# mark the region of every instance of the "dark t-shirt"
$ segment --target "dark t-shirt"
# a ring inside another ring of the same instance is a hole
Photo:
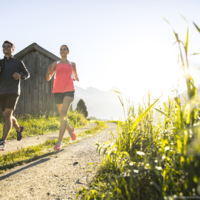
[[[24,80],[30,77],[30,75],[24,64],[21,60],[14,59],[13,57],[10,57],[8,61],[7,58],[4,58],[5,63],[3,67],[3,61],[1,59],[0,64],[1,68],[0,77],[0,95],[5,94],[16,94],[20,95],[20,80],[15,80],[13,77],[14,72],[21,74],[21,79]]]

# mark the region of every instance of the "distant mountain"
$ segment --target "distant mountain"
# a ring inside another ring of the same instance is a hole
[[[110,90],[111,91],[102,91],[98,89],[93,87],[89,87],[86,89],[80,88],[82,87],[75,86],[75,98],[72,104],[74,110],[77,106],[77,102],[81,99],[83,99],[87,107],[88,113],[89,118],[90,116],[98,118],[98,119],[117,120],[122,117],[124,117],[122,105],[121,104],[118,97],[118,94]],[[128,98],[127,95],[123,95],[123,99],[124,99]]]

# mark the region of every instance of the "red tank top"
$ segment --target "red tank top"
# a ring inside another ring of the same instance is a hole
[[[64,93],[70,91],[75,91],[74,87],[73,78],[73,68],[71,62],[69,62],[66,64],[61,64],[60,61],[57,65],[56,70],[56,72],[54,76],[53,88],[52,93]]]

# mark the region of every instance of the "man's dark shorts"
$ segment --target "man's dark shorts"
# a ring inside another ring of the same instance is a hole
[[[4,95],[0,95],[0,104],[2,112],[4,112],[6,108],[15,110],[19,97],[19,95],[17,94],[2,94]]]
[[[63,100],[65,96],[68,96],[74,98],[74,93],[76,92],[72,91],[68,91],[70,92],[60,93],[54,93],[54,97],[56,105],[57,104],[63,104]]]

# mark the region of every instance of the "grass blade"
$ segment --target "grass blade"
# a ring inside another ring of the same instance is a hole
[[[185,17],[182,17],[184,16],[180,14],[181,17],[188,23],[188,22]]]
[[[154,108],[154,109],[167,117],[167,114],[160,110],[156,108]]]
[[[111,91],[121,94],[121,92],[114,90]]]
[[[153,104],[152,104],[140,115],[138,117],[134,122],[132,126],[132,131],[133,131],[138,122],[151,110],[151,107],[152,109],[154,105],[159,101],[160,97],[159,98],[155,100]]]
[[[189,35],[188,37],[189,33],[189,26],[187,29],[186,41],[185,44],[186,54],[188,54],[188,39]]]
[[[200,28],[193,22],[194,25],[200,34]]]

